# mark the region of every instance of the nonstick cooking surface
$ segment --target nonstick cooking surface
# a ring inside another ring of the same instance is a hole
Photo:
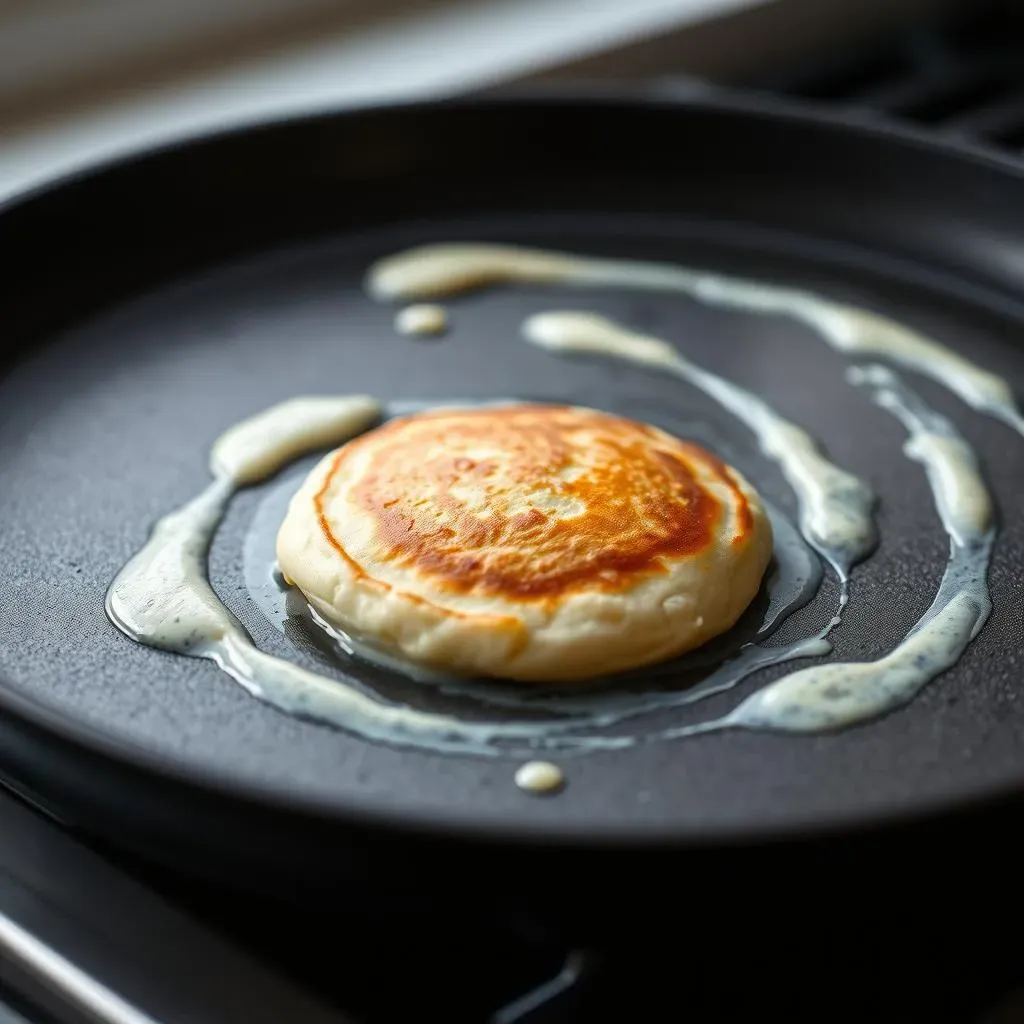
[[[360,392],[391,400],[517,398],[587,404],[721,441],[772,502],[792,514],[790,491],[747,433],[693,388],[617,362],[558,359],[520,341],[519,324],[531,311],[587,308],[675,342],[693,360],[757,392],[821,440],[833,460],[869,481],[880,495],[880,550],[852,573],[851,603],[833,639],[835,659],[870,659],[886,652],[928,607],[948,550],[922,470],[902,456],[903,429],[842,378],[845,363],[805,328],[787,319],[708,309],[683,297],[624,291],[502,286],[452,299],[448,335],[432,340],[403,337],[393,330],[394,307],[370,300],[361,283],[371,261],[414,244],[459,240],[506,242],[590,254],[666,260],[804,287],[886,314],[962,351],[1024,391],[1021,324],[1006,300],[1010,290],[977,268],[957,280],[950,267],[971,256],[968,220],[990,201],[943,192],[942,173],[912,201],[896,170],[902,158],[911,174],[927,151],[870,133],[857,137],[865,153],[897,154],[876,163],[878,203],[853,191],[847,153],[824,156],[833,128],[770,120],[770,136],[811,156],[790,165],[751,142],[746,167],[737,166],[736,130],[762,131],[763,114],[665,107],[642,130],[628,105],[554,106],[542,131],[527,102],[315,120],[161,154],[45,194],[5,216],[24,257],[1,311],[13,364],[0,385],[0,669],[5,685],[87,728],[193,775],[318,805],[338,815],[364,808],[410,818],[481,823],[534,832],[702,835],[866,819],[1024,783],[1021,675],[1024,441],[908,371],[901,374],[933,407],[952,418],[981,455],[1001,520],[990,582],[994,614],[961,661],[904,710],[838,734],[813,737],[731,732],[583,756],[557,755],[569,785],[554,799],[527,797],[511,781],[518,759],[459,757],[374,745],[350,734],[287,717],[252,698],[209,662],[173,656],[130,643],[107,622],[102,603],[108,584],[157,519],[205,487],[208,445],[230,424],[291,395]],[[322,669],[314,654],[291,643],[267,621],[244,583],[243,548],[261,503],[286,477],[299,482],[308,460],[237,496],[210,552],[213,586],[262,648]],[[729,694],[640,721],[642,729],[718,715],[769,679],[811,662],[801,661],[756,674]],[[832,615],[836,588],[828,579],[815,600],[781,629],[779,641],[810,632]],[[940,153],[934,160],[952,176],[991,176],[1010,189],[1009,173]],[[700,161],[659,160],[669,127],[701,143]],[[587,174],[600,144],[584,131],[590,116],[627,149]],[[932,231],[936,266],[898,251]],[[467,123],[495,136],[489,154],[465,143]],[[843,235],[876,229],[877,253]],[[908,202],[905,234],[890,219],[902,196]],[[576,151],[563,137],[574,126],[582,135]],[[862,204],[855,229],[845,203]],[[409,685],[378,681],[385,694]]]

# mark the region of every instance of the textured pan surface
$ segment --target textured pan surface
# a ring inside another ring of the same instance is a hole
[[[786,488],[744,435],[693,390],[621,365],[560,361],[518,340],[522,316],[546,308],[588,308],[675,340],[690,357],[758,391],[822,439],[835,460],[868,478],[881,495],[882,548],[853,577],[853,596],[833,656],[860,659],[882,654],[928,605],[947,551],[922,473],[900,455],[901,429],[842,379],[843,364],[806,330],[788,321],[706,310],[681,297],[501,287],[451,302],[451,333],[439,342],[413,341],[392,331],[393,309],[366,298],[360,280],[371,260],[411,244],[465,238],[682,262],[801,285],[887,313],[954,346],[1024,388],[1024,354],[1014,292],[1024,281],[1024,263],[1010,258],[1024,242],[1024,183],[999,165],[874,132],[722,107],[523,100],[407,109],[314,119],[198,142],[60,186],[0,215],[9,274],[0,307],[10,365],[0,383],[0,676],[6,689],[51,710],[93,744],[100,733],[131,757],[143,750],[196,781],[227,779],[239,791],[317,805],[332,817],[358,813],[493,826],[498,834],[663,835],[685,840],[732,832],[766,834],[813,819],[824,825],[870,819],[1024,785],[1021,673],[1024,443],[926,382],[907,377],[935,407],[952,415],[981,453],[1003,520],[991,581],[995,612],[961,663],[903,712],[842,734],[810,738],[734,733],[563,760],[571,784],[557,800],[528,799],[512,785],[513,760],[457,758],[371,745],[353,736],[288,718],[252,699],[210,664],[166,655],[128,643],[105,620],[101,603],[108,583],[157,518],[205,486],[207,446],[224,427],[271,403],[298,393],[369,392],[390,399],[511,396],[592,404],[685,432],[691,419],[717,422],[772,501],[791,508]],[[254,605],[242,581],[242,544],[266,488],[239,494],[212,549],[215,588],[266,650],[292,650]],[[765,675],[678,718],[719,713]],[[794,626],[831,615],[830,587]]]

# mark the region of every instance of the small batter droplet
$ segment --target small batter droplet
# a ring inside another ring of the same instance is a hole
[[[439,335],[446,330],[448,323],[447,311],[443,306],[430,304],[416,304],[407,307],[398,312],[395,319],[395,328],[400,333],[408,335]]]
[[[522,790],[539,795],[553,794],[562,789],[565,783],[565,776],[561,768],[552,763],[543,761],[532,761],[524,764],[518,768],[515,774],[515,783]]]

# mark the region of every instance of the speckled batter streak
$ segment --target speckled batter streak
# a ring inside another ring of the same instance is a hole
[[[107,591],[107,614],[122,632],[141,643],[175,653],[212,660],[254,695],[286,713],[351,730],[367,739],[440,751],[481,755],[548,750],[579,752],[627,748],[641,739],[682,737],[734,727],[810,733],[850,725],[898,708],[959,659],[990,614],[987,574],[995,533],[991,501],[973,452],[950,421],[931,410],[887,368],[871,366],[849,371],[851,384],[870,389],[874,402],[897,417],[909,431],[904,453],[925,469],[950,546],[950,559],[930,609],[892,652],[873,662],[816,665],[786,676],[754,693],[721,719],[637,735],[599,732],[649,711],[677,707],[724,689],[767,664],[828,653],[827,628],[817,635],[778,649],[749,645],[693,690],[552,699],[542,720],[469,721],[384,702],[351,685],[261,652],[212,589],[206,575],[206,550],[236,489],[264,480],[298,455],[340,443],[370,426],[381,414],[381,405],[367,396],[291,399],[230,429],[212,446],[212,483],[199,496],[158,522],[144,547],[125,566]],[[502,281],[622,286],[685,293],[702,302],[748,311],[789,316],[810,325],[829,346],[845,354],[885,358],[933,378],[974,408],[1024,433],[1024,423],[1005,382],[937,343],[882,317],[800,292],[662,264],[584,258],[512,247],[451,245],[423,247],[380,262],[368,275],[372,292],[381,298],[431,298]],[[528,340],[554,351],[584,351],[625,359],[680,377],[715,398],[755,433],[765,454],[779,464],[799,500],[801,528],[807,539],[841,575],[875,543],[871,492],[864,483],[828,461],[814,439],[754,395],[696,366],[661,339],[641,336],[600,317],[580,312],[552,312],[533,317],[525,327]],[[562,771],[545,761],[522,765],[516,781],[527,788],[554,780]]]

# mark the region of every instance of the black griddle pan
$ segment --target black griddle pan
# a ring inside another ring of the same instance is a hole
[[[369,392],[391,399],[513,396],[599,405],[680,429],[713,413],[693,394],[651,374],[593,360],[560,361],[517,340],[524,313],[561,306],[593,309],[679,341],[691,357],[759,391],[822,438],[833,458],[868,478],[881,495],[881,548],[854,573],[851,606],[835,640],[837,659],[883,654],[929,604],[947,549],[922,474],[900,455],[901,429],[842,379],[843,362],[794,323],[702,308],[678,296],[515,287],[481,291],[450,302],[452,329],[442,341],[409,340],[392,330],[394,308],[368,299],[361,278],[372,260],[412,244],[448,240],[502,241],[596,254],[670,260],[798,285],[875,309],[932,334],[1024,387],[1024,172],[1014,163],[894,130],[742,100],[518,96],[311,115],[188,141],[77,174],[9,201],[1,212],[3,378],[0,382],[0,766],[13,787],[70,826],[180,869],[302,898],[376,901],[388,895],[507,910],[593,938],[682,906],[691,915],[736,900],[749,910],[831,906],[854,915],[887,896],[926,907],[935,888],[969,908],[988,887],[1001,891],[1020,852],[1017,797],[1023,783],[1024,441],[927,382],[907,375],[922,396],[953,417],[980,453],[1002,515],[992,577],[993,617],[962,661],[905,710],[840,734],[810,737],[730,733],[565,759],[570,785],[555,799],[528,798],[511,783],[516,760],[443,756],[370,744],[351,735],[289,718],[249,697],[212,665],[132,645],[103,616],[104,590],[157,518],[205,486],[207,446],[225,426],[294,393]],[[213,583],[261,646],[290,650],[253,604],[243,582],[243,546],[266,487],[239,494],[210,552]],[[831,613],[829,582],[799,621],[806,629]],[[790,510],[788,490],[765,469],[768,496]],[[699,710],[720,713],[767,674]]]

